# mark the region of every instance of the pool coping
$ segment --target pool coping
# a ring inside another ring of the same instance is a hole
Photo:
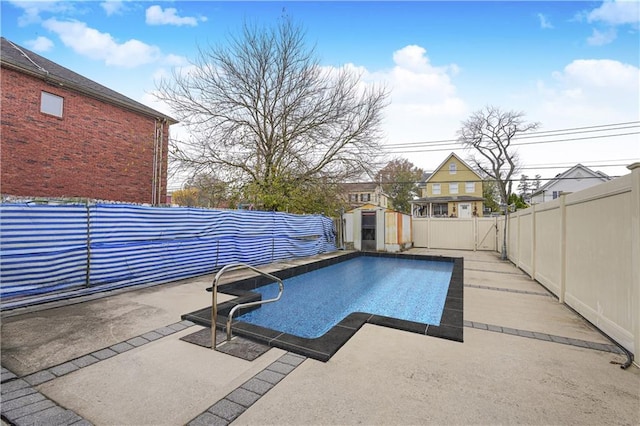
[[[460,257],[374,252],[351,252],[343,255],[277,271],[271,273],[279,278],[284,279],[361,256],[398,258],[420,260],[452,262],[454,265],[439,327],[438,326],[404,320],[361,312],[352,312],[326,333],[318,338],[304,338],[235,320],[231,323],[233,334],[249,338],[262,343],[318,360],[326,362],[365,324],[372,324],[459,342],[463,342],[463,291],[464,258]],[[228,313],[237,304],[260,299],[260,294],[251,290],[273,282],[267,278],[260,275],[226,284],[220,286],[218,291],[238,297],[219,304],[216,325],[218,329],[225,329]],[[185,314],[181,318],[202,326],[211,327],[211,306]]]

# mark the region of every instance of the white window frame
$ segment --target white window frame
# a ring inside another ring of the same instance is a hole
[[[474,193],[475,191],[475,182],[466,182],[465,185],[465,192],[468,193]]]
[[[438,183],[433,183],[432,186],[432,194],[435,195],[440,195],[441,193],[441,185]]]
[[[449,186],[449,193],[452,194],[458,194],[459,192],[459,184],[457,183],[450,183]]]
[[[61,118],[63,117],[64,101],[63,97],[47,92],[43,91],[41,93],[41,102],[40,111],[45,114],[55,116]]]
[[[446,203],[437,203],[432,205],[433,213],[432,211],[432,216],[437,217],[448,216],[448,204]]]
[[[449,164],[449,174],[456,174],[457,172],[457,167],[456,163],[453,162]]]

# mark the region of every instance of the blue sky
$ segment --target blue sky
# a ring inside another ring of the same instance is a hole
[[[2,36],[125,95],[171,115],[170,111],[151,96],[158,78],[196,58],[197,46],[224,43],[229,35],[238,34],[244,21],[274,26],[284,13],[305,29],[307,42],[314,47],[323,67],[355,66],[366,84],[384,83],[391,92],[391,104],[384,113],[385,144],[390,157],[401,156],[430,172],[453,150],[465,159],[469,154],[456,145],[434,145],[429,142],[454,139],[463,119],[486,105],[524,112],[526,120],[541,122],[540,137],[518,148],[525,169],[521,173],[551,177],[579,162],[614,176],[628,173],[626,165],[640,160],[640,2],[634,1],[555,2],[483,1],[364,2],[303,2],[281,1],[245,2],[185,1],[164,2],[152,1],[23,2],[2,0]],[[185,130],[172,125],[172,135],[181,138]],[[561,129],[578,129],[558,135],[552,131]]]

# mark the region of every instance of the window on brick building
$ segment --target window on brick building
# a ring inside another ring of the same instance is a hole
[[[43,91],[41,94],[41,112],[46,114],[53,115],[57,117],[63,117],[63,103],[64,99],[62,97]]]

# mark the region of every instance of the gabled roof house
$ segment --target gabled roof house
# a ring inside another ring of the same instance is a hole
[[[468,218],[475,216],[483,216],[482,178],[469,165],[452,152],[435,170],[425,181],[422,190],[421,198],[412,201],[412,217],[435,217]]]
[[[354,183],[342,183],[342,192],[346,202],[351,209],[360,208],[367,205],[371,205],[384,208],[388,208],[389,204],[388,196],[384,193],[381,185],[375,182],[358,182]]]
[[[0,189],[3,195],[34,197],[75,197],[151,204],[155,205],[165,203],[167,183],[167,159],[169,128],[176,120],[74,72],[2,37],[0,49],[0,85],[2,110],[1,139],[2,165],[0,175]]]
[[[612,179],[609,176],[599,171],[594,171],[581,164],[578,164],[563,172],[557,175],[554,179],[550,180],[534,192],[531,197],[531,204],[536,204],[550,201],[559,197],[561,193],[569,193],[576,192],[607,181]]]

